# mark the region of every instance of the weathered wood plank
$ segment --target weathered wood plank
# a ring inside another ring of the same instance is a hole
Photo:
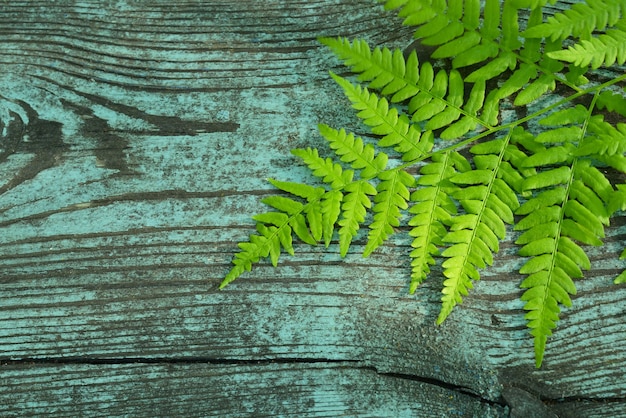
[[[1,396],[0,411],[3,417],[23,416],[23,411],[28,410],[30,416],[62,417],[73,416],[144,416],[147,411],[152,411],[153,416],[263,417],[267,416],[304,417],[377,416],[409,417],[420,416],[443,417],[458,416],[503,417],[506,408],[484,402],[473,396],[427,383],[377,374],[374,370],[359,367],[353,363],[309,363],[283,364],[271,362],[253,365],[245,364],[209,364],[199,362],[192,364],[135,364],[114,365],[98,364],[36,364],[26,367],[3,366],[0,373],[0,381],[6,389]]]
[[[0,367],[1,405],[30,407],[36,415],[47,402],[62,416],[74,407],[88,411],[91,396],[110,415],[134,414],[157,403],[181,414],[244,414],[263,407],[263,399],[240,405],[243,396],[268,396],[282,401],[267,406],[269,414],[295,408],[302,417],[316,391],[334,385],[310,416],[421,413],[420,404],[442,415],[451,404],[462,415],[506,413],[503,387],[514,386],[543,399],[551,410],[570,417],[580,408],[589,416],[617,416],[626,409],[625,353],[618,349],[626,334],[623,318],[626,289],[610,283],[623,266],[615,261],[626,240],[626,218],[617,218],[602,250],[593,254],[594,271],[580,283],[573,309],[565,310],[540,372],[533,369],[532,346],[524,322],[513,247],[505,245],[494,266],[443,326],[435,328],[441,280],[436,275],[412,296],[408,296],[409,238],[401,233],[366,261],[355,252],[341,261],[334,242],[329,250],[298,246],[298,257],[285,258],[277,271],[265,263],[222,292],[216,290],[237,246],[254,229],[249,217],[261,208],[260,197],[272,191],[265,178],[302,179],[304,172],[288,152],[292,147],[322,145],[314,126],[321,121],[337,126],[358,126],[346,101],[327,75],[327,70],[344,71],[316,41],[317,36],[365,36],[371,43],[404,46],[411,32],[369,0],[289,1],[140,3],[130,2],[11,2],[0,5],[0,135],[0,358],[10,363]],[[184,361],[200,358],[245,363],[201,365]],[[74,399],[62,388],[69,372]],[[271,374],[278,383],[264,389],[262,379]],[[49,383],[33,395],[30,388],[42,379]],[[296,385],[302,392],[290,399],[289,386]],[[127,358],[157,363],[128,365]],[[91,382],[81,394],[79,382]],[[253,365],[245,361],[282,362]]]

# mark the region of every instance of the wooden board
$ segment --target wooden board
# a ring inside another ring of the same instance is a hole
[[[288,152],[293,147],[324,146],[315,128],[318,122],[361,130],[341,92],[327,74],[346,71],[317,41],[317,36],[365,37],[371,44],[405,47],[412,31],[370,0],[128,2],[8,1],[0,5],[0,331],[0,415],[5,416],[270,416],[522,416],[526,410],[535,415],[626,417],[624,288],[611,285],[622,266],[616,260],[626,238],[626,219],[620,216],[609,230],[605,247],[592,254],[593,270],[579,285],[573,308],[564,311],[541,370],[534,370],[531,342],[524,323],[514,247],[505,243],[493,267],[443,326],[434,326],[439,307],[441,279],[437,273],[412,296],[408,295],[410,238],[400,233],[368,259],[360,258],[361,235],[349,257],[340,260],[335,241],[328,250],[297,245],[297,257],[285,257],[277,270],[265,262],[221,292],[216,288],[229,267],[236,245],[254,230],[250,216],[262,210],[261,197],[274,192],[265,179],[306,180],[306,172]]]
[[[260,417],[265,416],[324,417],[353,416],[356,412],[369,416],[409,417],[422,415],[437,416],[466,416],[501,417],[502,407],[482,401],[471,395],[423,382],[378,374],[375,370],[352,363],[339,362],[327,363],[283,363],[267,362],[220,364],[211,364],[200,361],[175,363],[160,361],[154,364],[89,364],[79,363],[70,365],[38,364],[30,366],[10,367],[3,372],[3,378],[12,380],[8,391],[3,397],[11,400],[10,407],[0,405],[0,410],[9,409],[3,416],[10,416],[19,407],[31,414],[73,416],[79,409],[82,416],[109,416],[112,412],[116,415],[143,416],[150,412],[162,416],[241,416]]]

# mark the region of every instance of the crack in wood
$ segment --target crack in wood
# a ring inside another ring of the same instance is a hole
[[[331,367],[343,366],[369,372],[384,377],[412,381],[436,387],[473,398],[481,403],[494,407],[507,407],[508,403],[500,399],[495,400],[484,397],[479,394],[472,388],[453,384],[446,381],[434,378],[404,373],[382,372],[373,366],[363,364],[361,360],[345,359],[313,358],[288,358],[254,359],[222,358],[195,356],[180,357],[113,357],[109,358],[97,357],[40,357],[16,359],[0,359],[0,366],[41,365],[109,365],[142,364],[150,365],[167,364],[171,365],[182,364],[193,364],[261,366],[273,364],[327,364]]]

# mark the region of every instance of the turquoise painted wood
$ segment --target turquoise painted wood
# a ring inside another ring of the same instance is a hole
[[[514,247],[505,243],[493,267],[442,327],[434,326],[439,307],[441,277],[436,275],[412,296],[408,295],[410,238],[400,233],[367,260],[358,255],[360,240],[346,260],[338,258],[336,242],[328,250],[297,245],[297,257],[285,257],[277,270],[265,262],[221,292],[216,288],[229,267],[236,245],[254,231],[250,216],[262,209],[261,197],[274,192],[264,179],[307,180],[306,173],[288,152],[293,147],[324,146],[315,129],[318,122],[361,130],[346,101],[327,73],[346,71],[315,39],[320,36],[360,36],[373,43],[405,48],[412,32],[371,0],[198,1],[162,2],[65,0],[56,2],[18,1],[0,3],[0,416],[327,416],[462,416],[491,417],[518,416],[605,417],[626,416],[625,287],[612,286],[612,278],[625,266],[616,260],[626,238],[626,218],[620,217],[609,230],[604,248],[593,253],[593,271],[582,281],[572,309],[564,311],[541,370],[534,370],[532,343],[524,323]]]

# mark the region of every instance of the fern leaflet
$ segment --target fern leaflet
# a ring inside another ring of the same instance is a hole
[[[605,228],[609,223],[609,207],[614,191],[608,179],[594,165],[603,159],[602,148],[595,149],[589,146],[597,141],[596,136],[604,130],[598,116],[592,116],[587,108],[579,106],[559,111],[541,120],[542,125],[552,127],[534,138],[535,143],[540,144],[526,160],[524,165],[541,169],[537,174],[527,177],[523,182],[524,189],[532,191],[536,194],[518,209],[517,214],[525,217],[516,224],[515,229],[525,231],[515,243],[523,245],[518,254],[530,258],[519,272],[528,276],[520,286],[526,290],[522,297],[526,304],[528,325],[534,338],[537,368],[541,365],[547,339],[552,333],[559,318],[559,304],[570,307],[572,302],[569,296],[577,293],[573,279],[583,278],[582,270],[590,269],[590,262],[584,251],[576,242],[587,245],[601,246]],[[623,161],[623,154],[616,157]],[[543,145],[553,145],[547,149]]]
[[[436,323],[443,323],[456,304],[460,303],[472,286],[472,282],[480,277],[477,268],[484,268],[493,262],[493,254],[499,251],[499,241],[505,238],[505,223],[512,224],[514,220],[513,213],[519,206],[517,195],[505,180],[521,180],[521,176],[508,161],[511,157],[509,139],[508,135],[505,139],[499,139],[476,145],[469,150],[474,156],[475,169],[460,172],[450,177],[450,181],[458,186],[451,194],[460,204],[466,214],[451,217],[450,233],[443,237],[443,242],[451,244],[441,255],[447,258],[443,263],[445,277],[442,301],[442,308]]]
[[[621,16],[626,15],[626,4],[620,0],[595,0],[584,3],[573,4],[571,8],[548,18],[546,22],[528,29],[524,33],[525,36],[533,38],[539,38],[543,37],[551,39],[552,41],[561,40],[561,41],[573,36],[584,39],[588,39],[594,31],[604,31],[606,27],[615,25],[619,20]]]
[[[449,179],[459,170],[465,170],[469,168],[466,159],[456,152],[446,152],[433,155],[431,162],[421,168],[419,177],[417,181],[419,188],[412,193],[410,200],[414,202],[409,211],[413,216],[408,225],[413,227],[409,233],[414,239],[412,243],[413,250],[410,254],[412,267],[410,293],[414,293],[418,285],[424,281],[430,272],[430,266],[435,264],[434,257],[440,254],[439,248],[444,245],[443,239],[447,232],[447,228],[450,224],[452,216],[457,213],[456,205],[449,195],[454,186]]]
[[[555,51],[548,53],[548,57],[569,62],[579,67],[590,66],[595,69],[601,66],[610,66],[616,63],[620,65],[626,63],[626,20],[622,20],[620,25],[616,25],[617,29],[609,30],[604,34],[591,38],[588,40],[583,39],[577,44],[569,47],[567,50]]]

